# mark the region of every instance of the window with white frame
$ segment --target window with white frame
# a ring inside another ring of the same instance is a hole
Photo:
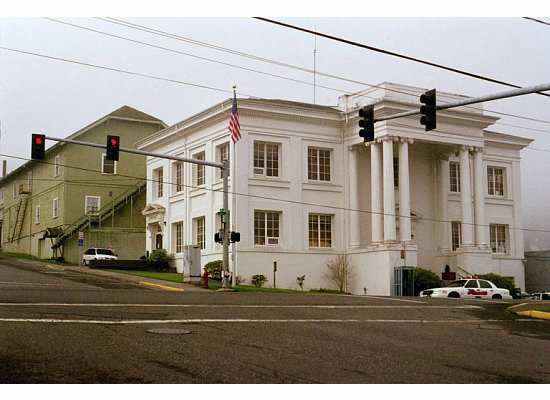
[[[163,179],[164,181],[163,167],[161,167],[154,170],[153,171],[153,181],[154,189],[153,193],[154,193],[156,199],[162,198],[163,196]]]
[[[452,251],[456,251],[461,245],[462,236],[461,233],[461,222],[459,221],[452,221],[451,224],[451,239]]]
[[[280,213],[273,211],[258,211],[254,210],[254,243],[261,246],[268,245],[279,245],[280,225]]]
[[[328,149],[323,149],[319,148],[309,147],[308,150],[308,179],[318,181],[327,181],[327,182],[331,180],[331,151]]]
[[[488,167],[487,172],[488,194],[495,196],[504,196],[504,168],[496,167]]]
[[[193,221],[195,236],[195,245],[199,246],[200,249],[204,249],[206,248],[205,243],[205,218],[203,215],[202,217],[194,218]]]
[[[201,164],[194,164],[193,167],[193,185],[196,186],[200,186],[205,185],[205,166]],[[193,158],[199,160],[205,160],[205,152],[203,151],[193,155]]]
[[[53,200],[52,209],[52,216],[53,218],[57,218],[58,216],[58,205],[59,203],[58,198],[54,198]]]
[[[95,213],[99,212],[101,203],[101,197],[99,196],[90,196],[86,195],[85,198],[85,214],[94,213]]]
[[[35,209],[35,222],[36,224],[40,224],[40,216],[41,218],[40,209],[40,205],[37,205]]]
[[[56,155],[54,159],[54,177],[58,177],[60,174],[60,156],[58,155]]]
[[[450,183],[450,192],[458,193],[461,191],[460,186],[460,164],[457,162],[450,162],[449,165],[449,171],[450,177],[449,175]]]
[[[173,189],[174,193],[179,193],[183,191],[184,189],[184,166],[183,162],[176,162],[174,163],[173,164]]]
[[[183,237],[183,222],[181,221],[179,222],[173,223],[173,229],[174,247],[175,253],[182,253],[183,251],[183,244],[184,246]]]
[[[504,224],[490,224],[490,245],[492,253],[506,254],[508,251],[508,244],[507,239],[508,225]]]
[[[332,247],[332,215],[314,214],[309,214],[308,224],[309,238],[309,247],[315,247],[328,248]]]
[[[268,177],[279,177],[279,144],[254,141],[253,171],[254,175],[258,175]]]
[[[226,160],[228,160],[229,162],[230,157],[230,153],[229,142],[227,142],[220,145],[216,146],[216,161],[220,163],[221,163]],[[222,179],[222,170],[218,168],[217,171],[217,175],[218,179]],[[228,177],[230,174],[230,170],[228,170]]]
[[[113,160],[107,160],[106,155],[107,154],[102,154],[102,173],[105,174],[116,174],[117,161]]]

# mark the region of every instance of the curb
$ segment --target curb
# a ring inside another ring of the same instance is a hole
[[[532,318],[540,319],[545,320],[550,320],[550,312],[546,312],[534,310],[528,310],[524,311],[516,311],[515,314],[522,316],[526,316]]]
[[[178,288],[170,286],[159,284],[149,282],[145,281],[139,281],[139,284],[145,286],[147,286],[160,289],[162,290],[171,291],[182,292],[185,290],[182,288]]]

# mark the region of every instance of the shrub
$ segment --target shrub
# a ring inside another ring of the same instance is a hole
[[[349,289],[349,285],[351,280],[353,269],[349,262],[349,259],[347,255],[338,255],[335,259],[331,260],[326,263],[326,266],[328,270],[326,276],[330,282],[334,284],[337,288],[340,293],[347,293]]]
[[[174,254],[170,254],[164,249],[156,249],[151,252],[149,258],[148,263],[151,268],[155,270],[165,270],[169,268],[173,263],[175,259]]]
[[[261,287],[267,282],[267,278],[264,275],[260,274],[256,274],[258,275],[253,275],[251,279],[252,284],[257,287]]]
[[[246,279],[240,275],[238,275],[236,276],[236,280],[235,282],[237,286],[239,285],[243,285],[246,281]]]
[[[206,264],[204,268],[207,273],[208,273],[210,278],[214,280],[218,280],[221,281],[222,279],[223,261],[221,260],[216,260],[210,262]]]
[[[415,268],[414,273],[414,295],[418,296],[421,291],[432,288],[439,287],[443,286],[443,282],[436,273],[426,269],[420,268]]]
[[[297,283],[302,290],[303,290],[303,286],[305,279],[306,275],[305,274],[301,276],[296,277]]]
[[[502,288],[507,289],[512,293],[512,292],[514,288],[515,287],[513,278],[509,277],[505,277],[497,274],[492,273],[489,273],[476,276],[480,279],[488,280],[489,281],[496,285],[498,288]]]

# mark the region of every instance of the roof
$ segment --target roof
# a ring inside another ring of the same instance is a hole
[[[140,121],[148,123],[157,123],[164,128],[168,127],[162,120],[129,106],[125,105],[119,108],[89,124],[68,136],[66,139],[75,139],[77,138],[91,129],[109,119],[118,119]],[[21,171],[26,169],[33,165],[36,161],[34,160],[30,160],[9,173],[4,177],[0,179],[0,183],[2,183],[6,180],[12,177]],[[62,142],[58,142],[46,150],[45,154],[47,155],[66,144]]]

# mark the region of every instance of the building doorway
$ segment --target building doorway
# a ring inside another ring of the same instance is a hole
[[[155,237],[155,249],[162,249],[163,247],[163,236],[161,233],[157,233]]]

